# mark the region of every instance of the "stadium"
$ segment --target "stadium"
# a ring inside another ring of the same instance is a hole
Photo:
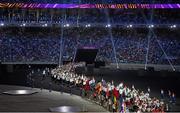
[[[180,23],[180,4],[174,0],[161,1],[155,0],[150,1],[142,0],[87,0],[2,0],[0,3],[0,101],[0,112],[180,112],[180,92],[178,87],[180,82]]]

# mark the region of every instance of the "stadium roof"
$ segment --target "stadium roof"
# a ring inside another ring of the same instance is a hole
[[[179,3],[179,0],[1,0],[1,3],[5,2],[8,3],[6,2],[13,3],[52,3],[67,4],[107,4],[111,3],[115,4],[128,3],[138,3],[136,4],[145,3],[164,3],[162,4],[171,3]]]
[[[103,8],[120,9],[136,9],[140,8],[145,9],[162,9],[166,8],[170,9],[174,8],[177,9],[175,8],[180,8],[180,4],[58,4],[36,3],[0,3],[0,8],[33,8],[31,9],[37,8],[50,9],[48,8],[52,9],[65,8]]]

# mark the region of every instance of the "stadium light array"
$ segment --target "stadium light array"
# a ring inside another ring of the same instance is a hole
[[[148,26],[149,28],[153,28],[155,26],[153,24]]]
[[[22,26],[26,26],[25,22],[24,24],[23,22]]]
[[[47,27],[48,25],[47,24],[43,24],[42,27]]]
[[[66,27],[69,27],[69,24],[66,24]]]
[[[0,26],[4,26],[4,23],[1,23]]]
[[[69,27],[70,25],[69,24],[65,24],[64,27]]]
[[[90,26],[92,25],[89,24],[85,25],[85,27],[92,27]]]
[[[176,25],[173,25],[173,28],[176,28]]]
[[[171,25],[170,28],[176,28],[178,26],[174,25]]]
[[[111,27],[111,24],[108,24],[104,27]]]
[[[126,26],[128,27],[126,28],[132,28],[134,26],[131,24]]]

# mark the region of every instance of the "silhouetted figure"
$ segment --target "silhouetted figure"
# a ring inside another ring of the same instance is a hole
[[[164,100],[164,90],[162,88],[160,94],[161,92],[161,100]]]
[[[44,80],[46,76],[46,70],[43,70],[43,74],[42,72],[43,75],[42,80]]]
[[[49,92],[53,91],[52,90],[52,84],[53,83],[49,82]]]
[[[172,97],[171,92],[172,91],[168,90],[168,98],[170,103],[172,103],[172,98],[171,100]]]
[[[30,87],[34,88],[35,84],[34,82],[36,81],[32,78],[31,79],[32,83],[31,81],[32,85],[31,83],[32,86]]]
[[[172,103],[175,104],[176,102],[175,93],[172,93],[172,98],[171,96],[172,100]]]
[[[72,94],[72,85],[69,86],[70,94],[71,96]]]
[[[151,89],[150,91],[150,87],[148,87],[148,92],[150,95]]]
[[[43,89],[43,81],[41,81],[41,85],[40,88],[42,92]]]

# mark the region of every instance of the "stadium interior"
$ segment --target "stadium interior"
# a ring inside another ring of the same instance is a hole
[[[93,112],[180,112],[180,93],[179,89],[180,81],[180,17],[180,10],[175,8],[133,8],[135,9],[108,8],[30,8],[21,7],[21,3],[66,4],[122,4],[126,3],[139,4],[174,4],[179,2],[174,0],[160,1],[152,0],[152,2],[133,0],[122,1],[118,0],[61,0],[12,0],[2,0],[0,4],[0,112]],[[16,3],[13,5],[10,3]]]

